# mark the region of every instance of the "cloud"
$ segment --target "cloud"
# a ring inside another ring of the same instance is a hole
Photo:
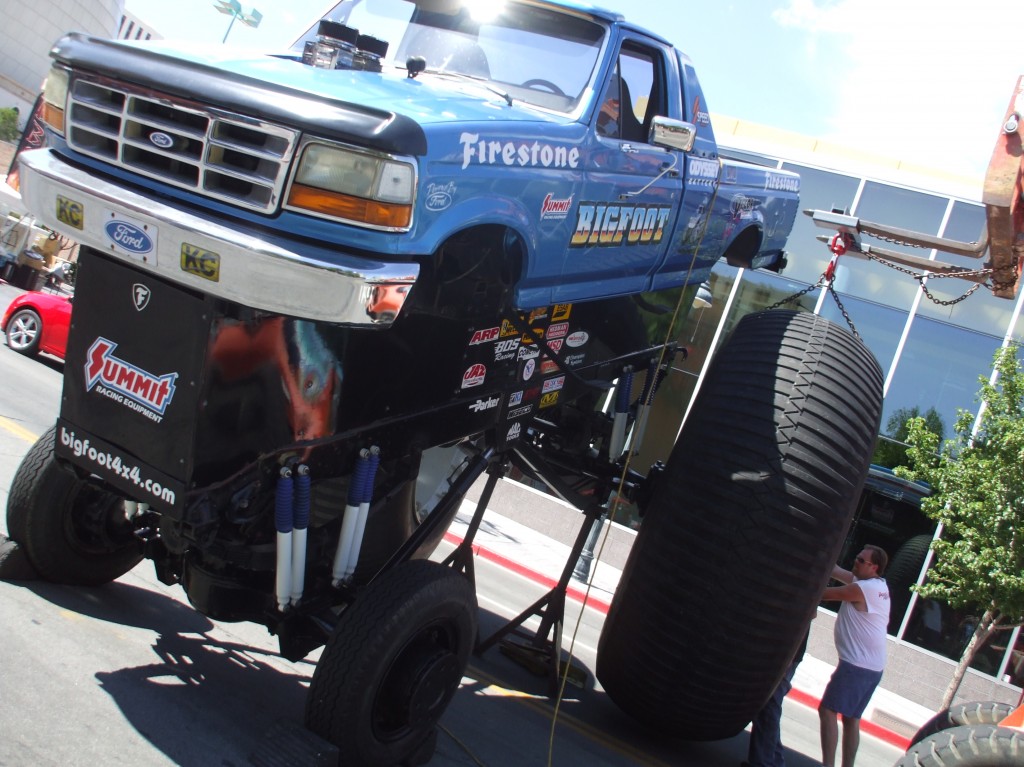
[[[1004,0],[974,0],[970,4],[941,0],[925,4],[915,0],[790,0],[772,16],[780,26],[803,30],[808,36],[808,66],[824,56],[838,58],[840,75],[830,89],[829,118],[830,133],[825,138],[887,156],[982,178],[1018,74],[1024,74],[1024,48],[1020,47],[1017,15]]]

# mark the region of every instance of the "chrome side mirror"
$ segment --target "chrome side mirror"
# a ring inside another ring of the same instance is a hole
[[[662,116],[655,116],[652,121],[651,129],[652,143],[660,147],[688,152],[692,149],[696,136],[696,128],[694,124]]]

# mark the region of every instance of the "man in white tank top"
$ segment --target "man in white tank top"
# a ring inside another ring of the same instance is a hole
[[[852,571],[835,566],[831,576],[845,585],[825,589],[823,601],[842,601],[834,629],[834,638],[840,662],[826,688],[819,709],[823,767],[834,767],[838,738],[837,713],[843,717],[842,767],[853,767],[859,743],[860,719],[882,675],[886,659],[886,637],[890,605],[888,586],[882,577],[888,561],[885,551],[876,546],[866,545],[855,559]]]

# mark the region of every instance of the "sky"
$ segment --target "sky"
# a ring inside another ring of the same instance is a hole
[[[600,0],[594,4],[622,13],[628,20],[656,31],[693,59],[710,111],[969,177],[982,179],[1018,77],[1024,74],[1024,47],[1019,0],[706,0]],[[219,13],[211,0],[126,0],[125,8],[167,38],[220,44],[231,21]],[[324,0],[253,0],[264,18],[257,29],[235,23],[228,37],[229,44],[273,48],[285,47],[317,19],[330,4]],[[243,11],[253,7],[249,0],[242,0]]]

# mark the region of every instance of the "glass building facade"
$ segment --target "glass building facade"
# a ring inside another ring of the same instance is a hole
[[[929,297],[914,277],[885,264],[848,254],[840,257],[833,286],[843,307],[819,286],[801,296],[795,308],[815,312],[845,326],[848,319],[877,358],[885,375],[885,395],[880,440],[893,433],[905,414],[914,410],[923,415],[933,409],[943,425],[944,439],[952,436],[959,409],[976,412],[980,378],[990,377],[994,353],[1007,342],[1022,340],[1021,299],[995,298],[984,285],[959,302],[975,283],[959,279],[930,277],[925,284]],[[690,402],[713,351],[743,315],[763,309],[819,283],[832,254],[818,236],[831,234],[815,225],[809,216],[798,216],[787,248],[788,264],[782,273],[753,272],[718,264],[711,279],[712,305],[692,310],[678,340],[689,352],[667,380],[668,400]],[[841,211],[868,221],[967,242],[977,241],[983,232],[984,207],[968,198],[878,180],[855,172],[840,172],[763,153],[722,149],[726,156],[797,172],[801,177],[801,208]],[[948,606],[913,595],[904,619],[889,629],[898,639],[950,659],[959,658],[980,614],[952,610]],[[975,670],[1019,687],[1024,683],[1024,639],[1018,630],[997,634],[975,659]],[[896,544],[889,557],[912,562],[913,580],[925,577],[928,535],[917,525],[918,534]],[[978,270],[986,260],[916,249],[913,254]],[[644,446],[651,459],[662,458],[676,434],[649,435]],[[874,505],[884,513],[920,514],[913,506],[889,504],[881,495]],[[910,250],[906,246],[864,238],[866,242],[893,250]],[[934,531],[934,523],[924,522],[924,529]]]

